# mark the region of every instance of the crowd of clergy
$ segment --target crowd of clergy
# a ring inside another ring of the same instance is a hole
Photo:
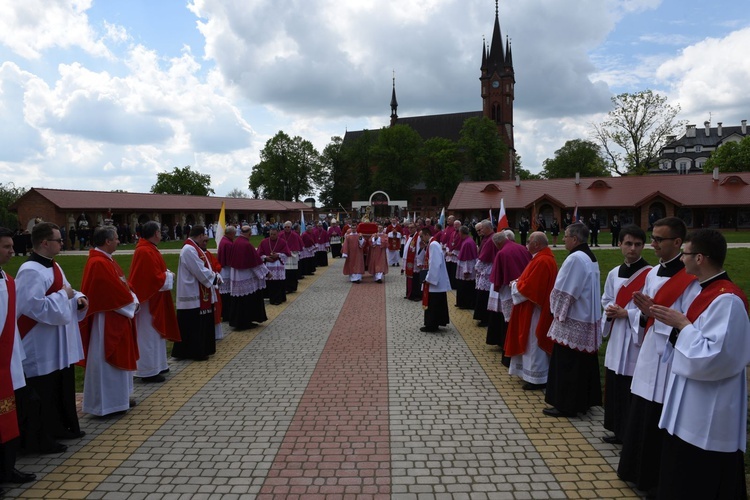
[[[470,310],[478,325],[487,328],[486,343],[499,349],[510,374],[520,378],[523,390],[544,390],[544,415],[555,418],[575,418],[595,406],[604,406],[604,428],[612,432],[601,439],[607,443],[622,447],[617,474],[651,498],[746,498],[744,452],[746,447],[747,399],[746,367],[750,361],[750,325],[746,295],[730,279],[723,267],[728,245],[721,232],[701,228],[688,233],[685,223],[675,216],[652,221],[651,236],[635,225],[617,227],[617,241],[624,263],[608,270],[602,294],[598,259],[589,247],[590,224],[567,222],[563,239],[568,254],[559,269],[544,230],[530,233],[523,245],[515,242],[515,235],[501,218],[498,231],[489,219],[468,226],[451,216],[443,227],[426,219],[393,221],[385,228],[346,227],[344,274],[358,284],[367,268],[377,283],[383,278],[373,260],[400,267],[405,277],[405,299],[421,302],[424,309],[424,332],[436,333],[449,323],[447,291],[455,290],[455,308]],[[599,352],[605,338],[605,392],[601,386]],[[652,267],[642,253],[649,239],[656,261]],[[380,254],[385,241],[387,252]]]
[[[368,274],[379,285],[395,267],[404,283],[404,299],[422,303],[425,333],[437,333],[450,322],[447,291],[455,290],[455,307],[472,311],[473,319],[486,330],[486,343],[502,352],[502,362],[527,391],[544,391],[544,416],[572,419],[596,406],[604,406],[605,442],[622,447],[617,474],[649,496],[660,498],[746,498],[744,471],[747,412],[746,366],[750,361],[750,328],[747,299],[723,269],[727,246],[721,233],[707,228],[689,232],[681,219],[669,217],[654,221],[650,241],[656,260],[652,267],[642,254],[649,237],[639,226],[622,226],[617,237],[624,262],[609,271],[601,292],[599,263],[589,246],[589,226],[581,223],[566,224],[563,240],[568,254],[559,269],[544,230],[532,232],[520,245],[504,219],[466,224],[449,215],[444,226],[429,219],[364,221],[330,219],[309,225],[287,222],[271,227],[257,249],[251,244],[252,225],[227,225],[215,255],[206,248],[209,237],[203,225],[192,226],[180,254],[177,273],[170,271],[157,247],[162,235],[158,222],[144,223],[127,277],[112,256],[119,244],[117,229],[107,226],[96,228],[79,292],[72,289],[55,257],[63,246],[58,226],[42,221],[31,230],[33,251],[14,279],[3,272],[0,290],[0,348],[0,481],[25,482],[35,478],[14,468],[16,453],[61,453],[67,449],[64,441],[83,437],[75,407],[74,364],[86,366],[82,411],[101,418],[126,412],[137,404],[132,398],[134,377],[145,383],[163,383],[168,372],[167,341],[173,342],[172,357],[203,362],[216,352],[216,341],[223,338],[222,320],[236,330],[248,330],[267,320],[265,304],[279,305],[297,290],[298,282],[328,263],[328,257],[344,259],[343,272],[353,284],[361,284]],[[0,227],[0,267],[13,255],[12,233]],[[604,395],[600,385],[599,351],[606,337]]]

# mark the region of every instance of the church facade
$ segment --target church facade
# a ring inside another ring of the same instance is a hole
[[[399,117],[397,111],[398,105],[394,78],[390,105],[391,111],[389,126],[400,125],[407,125],[417,132],[423,140],[439,137],[458,142],[465,119],[486,116],[497,125],[498,133],[508,149],[507,157],[498,167],[498,177],[508,180],[515,179],[515,150],[513,128],[513,110],[515,86],[515,77],[511,46],[508,40],[503,40],[500,27],[498,6],[496,1],[493,33],[489,46],[483,40],[482,47],[480,74],[480,94],[482,102],[482,109],[478,111],[465,111],[445,114],[408,117]],[[425,188],[424,183],[418,183],[413,187],[408,209],[420,215],[432,215],[443,207],[437,206],[437,198]],[[367,130],[346,131],[343,141],[345,145],[359,139]],[[369,134],[377,134],[378,130],[372,130]]]

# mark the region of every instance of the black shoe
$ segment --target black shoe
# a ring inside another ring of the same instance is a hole
[[[419,331],[432,333],[439,332],[439,328],[429,328],[425,326],[424,326],[419,329],[421,330]]]
[[[165,381],[166,379],[163,375],[159,374],[156,375],[148,377],[143,377],[141,380],[145,383],[161,383]]]
[[[54,438],[67,440],[72,439],[78,439],[83,437],[87,434],[83,431],[80,430],[76,432],[74,431],[67,431],[66,433],[57,435]]]
[[[56,454],[66,452],[68,447],[64,444],[56,442],[47,449],[40,450],[39,454]]]
[[[554,407],[549,407],[542,410],[543,414],[548,416],[560,418],[568,418],[576,416],[562,411]]]
[[[485,321],[480,321],[477,326],[480,327],[487,327],[489,326],[489,322]]]
[[[614,435],[610,435],[612,436],[605,436],[600,439],[605,443],[610,444],[622,444],[622,441]]]
[[[522,385],[523,390],[541,390],[546,388],[546,384],[534,384],[528,382]]]
[[[8,482],[19,484],[22,484],[34,481],[36,480],[36,475],[32,473],[25,473],[18,470],[14,468],[8,480]]]
[[[378,283],[382,283],[383,282],[382,279],[379,279],[375,281]]]

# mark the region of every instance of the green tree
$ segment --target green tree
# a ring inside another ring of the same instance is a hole
[[[600,147],[591,141],[576,139],[567,141],[564,146],[556,151],[554,158],[544,160],[541,177],[548,179],[559,178],[573,178],[578,172],[583,177],[593,177],[610,176],[605,159],[602,157]]]
[[[192,170],[189,165],[182,168],[175,167],[172,172],[162,172],[157,174],[157,181],[151,188],[151,193],[162,194],[180,194],[189,195],[208,196],[215,193],[211,186],[211,179],[210,175],[197,172]]]
[[[704,165],[703,168],[705,172],[712,172],[715,167],[718,167],[720,172],[745,172],[750,171],[750,136],[747,136],[738,142],[727,142],[714,151]]]
[[[232,198],[249,198],[249,196],[244,190],[235,187],[230,191],[228,192],[226,196]]]
[[[620,175],[634,174],[641,175],[657,164],[659,154],[667,136],[676,134],[677,130],[683,126],[683,122],[675,121],[680,109],[679,105],[672,106],[667,103],[667,98],[654,93],[649,89],[632,94],[624,93],[611,98],[614,108],[608,114],[608,119],[599,124],[593,124],[593,136],[608,159],[611,170]]]
[[[331,141],[322,151],[320,160],[321,168],[316,183],[320,189],[320,202],[322,206],[333,207],[350,204],[355,186],[355,180],[345,159],[345,151],[343,145],[343,139],[339,136],[331,137]]]
[[[531,173],[530,170],[524,168],[522,164],[522,158],[516,151],[514,154],[514,162],[516,174],[519,176],[520,180],[535,180],[542,179],[542,175],[538,174]]]
[[[0,183],[0,227],[4,227],[11,230],[17,229],[19,225],[18,217],[16,213],[9,211],[9,207],[14,203],[22,196],[26,193],[26,189],[22,187],[17,187],[11,182],[4,184]]]
[[[373,158],[377,167],[373,179],[374,187],[388,193],[391,197],[400,199],[408,196],[411,187],[419,174],[419,155],[422,144],[422,139],[414,129],[406,125],[396,125],[381,129],[378,135],[378,139],[372,149]]]
[[[506,173],[500,168],[507,153],[508,149],[498,133],[497,126],[493,121],[485,117],[474,117],[466,120],[460,132],[459,146],[464,155],[465,174],[473,181],[493,180],[507,177]]]
[[[422,162],[421,177],[429,191],[434,191],[438,196],[440,205],[447,205],[463,177],[462,168],[458,156],[458,145],[453,141],[443,138],[432,138],[424,142],[422,149]]]
[[[367,199],[373,190],[372,187],[374,165],[373,164],[372,149],[378,134],[368,130],[364,130],[361,136],[342,145],[342,153],[343,159],[346,165],[346,169],[353,178],[354,189],[352,195],[359,199]]]
[[[275,199],[291,201],[300,201],[301,197],[313,194],[314,190],[314,180],[320,167],[319,156],[312,143],[296,135],[293,139],[281,130],[273,138],[269,139],[260,154],[261,161],[253,167],[249,180],[249,188],[257,198]]]

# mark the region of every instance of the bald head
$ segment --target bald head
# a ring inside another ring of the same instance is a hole
[[[537,231],[530,234],[527,241],[527,247],[532,254],[534,254],[548,247],[548,238],[544,232]]]

